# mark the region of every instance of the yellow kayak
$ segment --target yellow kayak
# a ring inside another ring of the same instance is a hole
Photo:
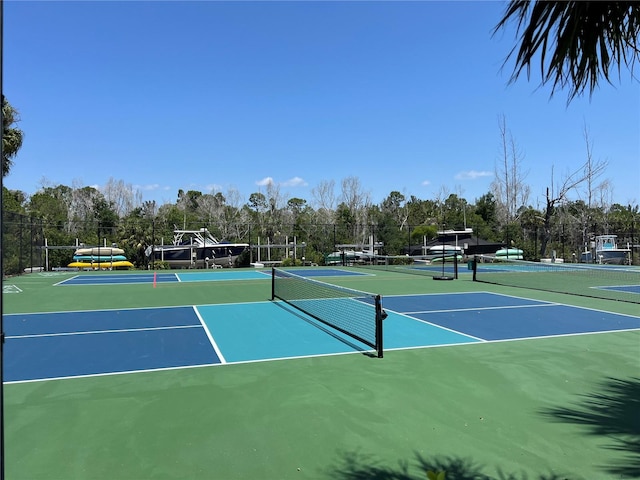
[[[67,265],[71,268],[97,268],[101,269],[108,268],[132,268],[133,264],[128,261],[116,261],[112,262],[73,262]]]

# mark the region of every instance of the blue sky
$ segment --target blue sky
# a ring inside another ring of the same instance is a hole
[[[531,190],[530,204],[542,207],[545,188],[580,167],[586,159],[585,126],[589,132],[594,160],[609,162],[603,178],[612,184],[613,202],[637,204],[640,199],[640,85],[625,69],[613,86],[603,82],[592,98],[577,98],[568,107],[563,90],[550,99],[550,87],[538,88],[539,76],[508,85],[512,64],[500,68],[515,39],[511,30],[492,38],[491,32],[504,10],[505,2],[203,2],[17,2],[4,2],[4,92],[11,104],[19,110],[25,139],[5,186],[32,194],[42,185],[102,186],[111,178],[133,185],[147,201],[175,202],[178,190],[239,191],[244,201],[271,179],[285,196],[312,199],[312,189],[322,182],[335,180],[338,195],[341,179],[356,176],[375,204],[394,191],[430,200],[444,192],[457,193],[471,202],[490,190],[497,161],[501,161],[499,119],[502,115],[521,153],[520,162]]]

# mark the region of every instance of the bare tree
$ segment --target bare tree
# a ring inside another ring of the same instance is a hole
[[[436,219],[438,224],[446,227],[447,220],[446,216],[445,205],[446,199],[450,196],[450,192],[447,186],[441,185],[435,197],[436,206],[439,211],[439,218]]]
[[[340,201],[345,204],[350,211],[354,212],[364,204],[364,198],[365,194],[362,190],[362,186],[359,178],[354,176],[345,177],[341,182],[341,190]]]
[[[198,212],[206,221],[209,225],[215,225],[221,237],[225,239],[232,238],[241,238],[248,230],[247,226],[241,228],[240,225],[242,218],[241,197],[239,191],[234,188],[229,188],[225,194],[214,189],[208,194],[203,195],[197,199],[198,208]],[[261,204],[259,197],[255,196],[253,198],[256,207]]]
[[[268,212],[272,219],[276,220],[275,216],[280,216],[281,210],[285,208],[287,200],[286,195],[281,192],[280,186],[273,182],[269,182],[266,186],[266,197],[268,204]]]
[[[371,205],[370,193],[364,191],[358,177],[350,176],[341,180],[341,191],[339,199],[339,204],[336,210],[336,223],[347,229],[344,233],[352,242],[361,243],[368,243],[370,233],[368,228],[369,208]]]
[[[71,188],[67,190],[67,194],[64,197],[64,201],[67,211],[67,229],[68,233],[77,233],[87,228],[87,225],[95,220],[94,215],[95,213],[94,208],[97,201],[104,198],[103,194],[98,190],[93,187],[87,186],[83,186],[83,182],[78,179],[73,179]]]
[[[265,196],[266,204],[266,210],[265,214],[266,222],[266,234],[270,241],[274,243],[276,236],[280,236],[281,232],[283,210],[286,204],[286,199],[280,190],[280,186],[271,181],[266,184],[266,192]]]
[[[315,215],[315,224],[332,224],[335,220],[335,215],[336,199],[334,191],[335,187],[335,180],[322,180],[317,186],[312,189],[311,193],[312,193]]]
[[[515,141],[511,133],[507,128],[505,118],[503,114],[499,120],[501,157],[495,168],[495,178],[492,184],[492,191],[497,203],[497,212],[498,220],[504,225],[511,223],[516,217],[519,209],[527,204],[530,192],[530,188],[525,182],[528,171],[522,171],[522,160],[524,156]]]
[[[120,218],[124,217],[134,209],[138,207],[142,204],[142,193],[130,184],[126,184],[123,180],[116,180],[110,177],[105,186],[101,189],[106,201],[111,205]]]
[[[246,216],[246,212],[242,208],[243,199],[239,191],[234,187],[227,188],[226,197],[226,204],[224,217],[228,230],[227,235],[228,237],[232,236],[238,239],[242,238],[249,232],[249,220]]]
[[[225,196],[226,198],[226,202],[227,206],[236,211],[240,211],[243,201],[242,197],[238,189],[234,187],[228,188]]]
[[[605,180],[597,186],[595,194],[597,195],[599,207],[603,214],[603,222],[604,232],[601,233],[609,234],[610,225],[610,213],[613,202],[613,186],[609,180]]]
[[[315,209],[317,210],[334,211],[336,204],[336,200],[334,191],[335,187],[335,180],[322,180],[317,186],[312,189],[312,193]]]
[[[354,220],[357,229],[354,233],[355,237],[364,243],[367,241],[367,230],[368,210],[371,205],[370,193],[363,191],[359,177],[350,176],[345,178],[341,182],[341,190],[340,201],[347,209]]]
[[[595,162],[593,156],[593,142],[590,137],[589,131],[586,124],[583,129],[583,135],[585,140],[586,150],[586,160],[584,166],[584,170],[586,195],[585,208],[580,219],[582,224],[581,228],[583,237],[582,242],[584,245],[588,239],[589,233],[589,229],[593,221],[592,214],[596,195],[603,185],[609,183],[605,180],[602,184],[596,184],[597,176],[593,169],[605,167],[608,162]]]
[[[551,187],[546,187],[546,205],[544,214],[543,231],[543,236],[540,248],[540,256],[544,256],[546,251],[547,245],[551,237],[551,233],[552,219],[554,218],[557,208],[567,200],[569,193],[585,182],[589,183],[594,181],[603,173],[607,166],[607,162],[594,162],[589,158],[576,170],[568,174],[558,186],[554,186],[554,176],[552,167],[551,182]]]
[[[585,172],[588,176],[586,183],[586,205],[589,210],[592,206],[594,192],[593,177],[588,175],[591,169],[592,165],[592,152],[593,144],[589,137],[589,132],[585,124],[583,131],[586,147],[586,157]]]

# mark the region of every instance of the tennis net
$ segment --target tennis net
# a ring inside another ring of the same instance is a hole
[[[376,255],[371,257],[370,262],[357,265],[358,268],[373,270],[379,270],[434,277],[448,276],[458,278],[458,257],[454,255],[447,256],[435,255],[422,255],[418,256],[398,255]]]
[[[300,276],[288,271],[272,268],[272,300],[279,299],[305,313],[315,319],[375,349],[378,357],[383,357],[382,322],[386,316],[382,308],[382,296],[328,284]]]
[[[546,291],[576,295],[588,297],[621,301],[640,304],[640,269],[631,266],[552,263],[547,263],[518,260],[495,259],[495,257],[475,256],[473,264],[473,277],[474,281]]]

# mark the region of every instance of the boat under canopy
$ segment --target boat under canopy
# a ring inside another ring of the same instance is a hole
[[[198,230],[174,230],[174,237],[172,245],[157,245],[147,249],[147,257],[151,260],[159,262],[166,262],[170,268],[200,268],[233,267],[238,256],[250,247],[248,243],[234,243],[217,240],[205,227]]]

